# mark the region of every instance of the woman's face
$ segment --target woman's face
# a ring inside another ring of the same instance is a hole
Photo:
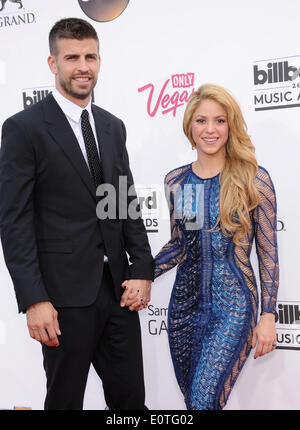
[[[192,136],[197,148],[198,156],[204,155],[205,154],[210,156],[223,155],[223,153],[225,158],[225,146],[228,139],[229,130],[227,114],[222,105],[210,99],[203,99],[200,103],[194,113],[192,119]]]

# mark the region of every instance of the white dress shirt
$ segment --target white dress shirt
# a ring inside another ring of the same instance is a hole
[[[89,114],[89,119],[94,135],[97,144],[97,148],[99,156],[100,157],[96,131],[94,118],[92,113],[91,104],[91,99],[88,105],[84,109],[67,99],[55,88],[52,93],[53,96],[60,107],[66,116],[74,133],[76,137],[88,167],[89,167],[85,145],[81,127],[81,115],[83,110],[86,109]]]
[[[85,160],[89,168],[86,150],[83,136],[81,126],[81,115],[83,110],[86,109],[89,114],[89,119],[94,135],[97,144],[97,148],[99,156],[100,157],[95,124],[94,118],[92,113],[91,104],[91,99],[87,106],[84,109],[67,99],[55,88],[52,92],[54,98],[66,116],[74,133],[76,137]],[[109,260],[105,254],[104,261],[106,262]]]

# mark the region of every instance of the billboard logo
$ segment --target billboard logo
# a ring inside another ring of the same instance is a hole
[[[267,65],[267,69],[261,68],[260,70],[257,64],[254,67],[254,85],[262,85],[266,83],[270,84],[277,83],[281,83],[291,81],[297,79],[299,76],[299,68],[290,65],[288,61],[280,62],[276,62],[272,63],[270,61]]]
[[[23,89],[22,94],[23,104],[23,108],[25,109],[37,103],[42,100],[52,91],[53,87],[42,87],[40,88],[29,88]]]
[[[281,301],[277,303],[277,307],[275,315],[276,326],[277,336],[277,349],[300,350],[300,302]]]
[[[120,16],[121,14],[126,8],[128,6],[129,0],[79,0],[79,4],[84,13],[90,18],[96,21],[101,22],[105,22],[113,20]]]
[[[136,185],[136,190],[138,198],[138,202],[142,213],[142,217],[146,228],[147,233],[158,233],[158,194],[159,194],[157,189],[153,187],[147,187]]]
[[[258,61],[253,64],[254,105],[255,111],[260,111],[274,109],[279,109],[296,107],[300,107],[300,56],[292,56],[294,57]]]
[[[148,91],[147,112],[150,117],[154,117],[158,112],[160,110],[163,115],[171,113],[175,118],[178,108],[186,104],[194,91],[194,83],[195,73],[187,73],[185,74],[175,74],[165,81],[160,90],[156,99],[154,95],[155,87],[152,82],[137,89],[139,93],[146,91]]]

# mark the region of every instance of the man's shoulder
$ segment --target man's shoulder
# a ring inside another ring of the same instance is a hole
[[[35,123],[38,119],[43,117],[43,113],[44,105],[48,103],[49,101],[49,96],[46,97],[46,98],[31,106],[23,110],[19,111],[8,118],[6,119],[8,120],[12,120],[13,122],[22,124],[22,123],[26,124],[34,122]]]
[[[108,111],[94,104],[92,104],[92,109],[94,114],[95,113],[101,116],[102,116],[102,118],[110,122],[120,123],[123,121],[115,115]]]

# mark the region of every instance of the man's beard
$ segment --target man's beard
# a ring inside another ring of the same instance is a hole
[[[69,95],[76,99],[83,100],[87,98],[91,95],[93,90],[96,85],[97,81],[97,79],[92,78],[90,82],[92,83],[91,87],[84,92],[76,92],[78,91],[72,89],[72,85],[71,82],[60,79],[59,80],[60,85],[64,92]]]

